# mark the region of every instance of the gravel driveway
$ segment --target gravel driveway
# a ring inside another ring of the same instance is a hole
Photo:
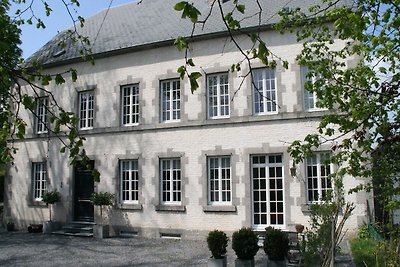
[[[101,240],[89,238],[36,234],[21,232],[0,232],[0,266],[158,266],[207,266],[207,260],[210,256],[207,246],[206,241],[190,241],[184,240],[129,238],[109,238]],[[256,258],[257,266],[265,266],[266,255],[261,249]],[[228,253],[228,266],[234,266],[234,262],[235,256],[229,244]]]

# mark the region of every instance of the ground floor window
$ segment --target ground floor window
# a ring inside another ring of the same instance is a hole
[[[138,164],[138,160],[120,160],[120,185],[121,203],[130,204],[137,204],[139,195],[139,183]]]
[[[307,199],[309,203],[318,203],[326,200],[332,190],[332,184],[331,180],[329,176],[332,172],[332,164],[329,163],[330,153],[316,153],[306,159],[306,167],[307,189]]]
[[[160,162],[161,191],[161,200],[162,204],[180,204],[182,195],[181,184],[181,164],[180,159],[174,158],[176,159],[161,159]]]
[[[285,224],[284,215],[284,191],[283,168],[282,155],[255,155],[251,157],[252,196],[253,200],[252,206],[253,212],[253,226],[257,229],[263,229],[267,226],[273,225],[276,226]]]
[[[231,162],[229,156],[223,156],[219,157],[208,157],[208,185],[209,205],[222,205],[231,203]]]
[[[36,201],[41,201],[42,199],[43,194],[46,190],[47,186],[47,180],[46,182],[47,173],[46,166],[45,162],[35,162],[32,164],[33,186],[33,199]]]

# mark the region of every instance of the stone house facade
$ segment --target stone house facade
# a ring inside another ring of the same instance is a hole
[[[8,167],[6,189],[7,215],[21,227],[48,220],[48,210],[41,201],[41,196],[45,190],[59,190],[62,200],[54,206],[53,218],[63,223],[75,221],[97,221],[93,207],[87,200],[87,194],[96,191],[108,191],[116,194],[115,205],[108,209],[104,218],[110,225],[113,234],[128,232],[150,237],[177,236],[184,238],[202,238],[209,231],[217,228],[231,233],[245,225],[261,231],[268,225],[291,231],[298,222],[307,225],[309,214],[309,204],[316,201],[333,186],[325,177],[337,167],[323,164],[324,157],[330,152],[331,144],[318,148],[313,157],[296,166],[297,176],[291,176],[290,169],[293,162],[287,151],[289,143],[315,131],[320,117],[330,111],[315,108],[315,96],[305,91],[302,69],[295,60],[303,45],[297,42],[295,34],[279,34],[269,27],[280,17],[264,22],[261,35],[275,54],[289,61],[289,68],[285,69],[279,62],[275,69],[267,69],[259,62],[253,62],[253,76],[264,98],[253,87],[249,77],[243,78],[250,68],[244,64],[241,71],[232,73],[229,68],[243,58],[229,39],[222,26],[214,23],[218,14],[213,14],[209,27],[195,32],[195,37],[189,52],[202,76],[199,82],[200,88],[192,94],[187,78],[180,80],[176,70],[184,63],[184,54],[173,46],[174,37],[190,33],[190,23],[180,19],[180,15],[172,9],[175,1],[153,0],[121,6],[102,12],[87,20],[83,33],[97,38],[93,45],[93,53],[96,59],[95,65],[80,60],[76,49],[61,49],[56,45],[63,33],[57,36],[33,56],[45,63],[45,72],[56,73],[71,68],[78,70],[78,80],[73,83],[70,79],[62,86],[51,84],[45,88],[53,93],[59,105],[78,113],[80,134],[86,137],[85,151],[101,174],[101,181],[96,184],[88,171],[69,164],[67,154],[60,154],[61,142],[46,130],[42,122],[26,111],[23,116],[29,123],[26,139],[14,142],[18,151],[13,164]],[[350,201],[357,204],[353,215],[348,221],[348,228],[354,230],[365,221],[367,194],[361,192],[345,196]],[[37,115],[45,120],[49,116],[45,108],[52,108],[52,99],[42,92],[38,96]],[[348,190],[363,181],[347,176],[344,189]],[[245,50],[252,48],[247,36],[236,35],[237,39]],[[275,13],[283,7],[281,1],[264,1],[274,6],[266,11]],[[209,4],[199,0],[199,8],[205,15]],[[292,1],[292,6],[304,6],[306,1]],[[251,20],[245,29],[252,30],[256,24]],[[252,1],[247,1],[247,11],[252,13]],[[347,63],[350,67],[357,59],[349,58]]]

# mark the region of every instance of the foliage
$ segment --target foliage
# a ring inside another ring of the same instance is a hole
[[[267,255],[268,255],[268,259],[274,261],[283,261],[285,258],[289,250],[289,240],[287,234],[283,232],[279,229],[276,229],[272,227],[268,227],[264,230],[266,230],[264,244],[264,250]]]
[[[249,260],[254,258],[254,257],[257,253],[259,249],[258,244],[258,237],[256,233],[250,228],[249,228],[244,227],[239,230],[234,232],[232,236],[232,248],[235,252],[238,258],[240,259]]]
[[[361,239],[369,239],[371,237],[370,234],[369,229],[368,231],[368,226],[364,225],[365,226],[360,227],[358,231],[358,238]]]
[[[46,26],[41,18],[36,15],[33,5],[34,1],[12,0],[13,5],[17,8],[14,14],[9,15],[10,0],[0,0],[0,32],[1,40],[8,40],[0,43],[0,122],[2,126],[0,130],[0,163],[12,162],[17,149],[14,145],[14,139],[21,139],[25,137],[27,124],[19,112],[24,108],[39,120],[37,113],[37,96],[49,96],[50,105],[45,107],[50,119],[44,123],[48,133],[59,139],[63,146],[59,152],[68,152],[71,163],[83,160],[89,160],[87,156],[82,154],[82,149],[85,138],[79,135],[77,127],[78,119],[74,112],[66,110],[60,106],[50,91],[45,88],[51,84],[59,85],[65,83],[69,74],[72,82],[77,81],[77,73],[75,69],[69,69],[56,73],[44,73],[41,65],[35,61],[23,62],[22,51],[18,46],[21,42],[20,37],[20,27],[24,24],[32,25],[43,30]],[[74,27],[66,32],[63,39],[59,43],[60,48],[66,48],[66,41],[70,45],[79,44],[80,53],[84,59],[91,59],[90,43],[87,37],[81,36],[78,32],[78,28],[84,26],[84,20],[81,16],[74,17],[69,10],[80,6],[79,1],[75,0],[62,1],[71,19]],[[50,16],[53,10],[48,2],[43,1],[37,5],[42,5],[46,16]],[[100,174],[96,170],[92,170],[96,181],[99,181]]]
[[[222,231],[217,230],[213,230],[208,233],[207,240],[208,247],[212,254],[212,258],[219,259],[223,258],[227,251],[226,248],[228,244],[228,240],[229,240],[226,234]]]
[[[53,204],[59,201],[60,197],[59,192],[55,190],[53,191],[47,191],[43,193],[42,197],[42,201],[46,203],[47,204]]]
[[[329,266],[332,259],[332,254],[334,254],[339,244],[343,237],[342,231],[346,221],[354,209],[354,206],[341,200],[334,202],[324,202],[310,205],[310,228],[307,228],[305,232],[305,240],[301,246],[301,252],[304,258],[305,264],[307,267],[319,262],[321,266]]]
[[[383,266],[383,259],[382,255],[378,255],[377,253],[380,243],[371,239],[367,238],[355,238],[350,241],[350,243],[353,259],[357,267],[372,266],[372,267],[377,266]]]
[[[115,195],[109,192],[93,192],[90,198],[94,205],[101,206],[105,206],[112,205],[114,201]]]

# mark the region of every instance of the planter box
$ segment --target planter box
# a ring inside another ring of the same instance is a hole
[[[28,227],[28,232],[31,233],[42,233],[43,231],[43,224],[30,224]]]
[[[101,239],[109,237],[109,225],[94,225],[93,228],[93,236],[96,238]]]
[[[235,261],[235,267],[254,267],[255,265],[254,259],[249,260],[237,259]]]
[[[50,234],[55,231],[60,229],[61,227],[61,223],[56,221],[47,221],[43,223],[43,233],[46,234]]]
[[[210,267],[226,267],[227,265],[227,260],[226,255],[225,257],[221,259],[217,259],[211,258],[208,260],[208,262],[207,266]]]

